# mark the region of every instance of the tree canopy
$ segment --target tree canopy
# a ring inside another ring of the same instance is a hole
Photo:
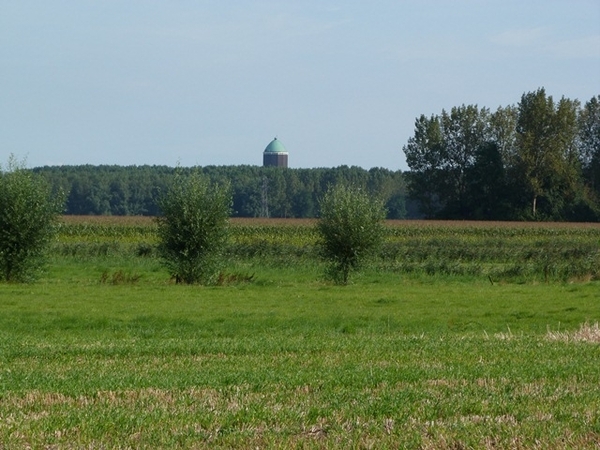
[[[32,169],[48,180],[51,185],[67,193],[66,214],[87,215],[142,215],[155,216],[159,214],[157,201],[177,171],[184,177],[196,171],[211,182],[230,183],[233,201],[232,217],[275,217],[306,218],[317,217],[318,203],[328,185],[343,182],[353,183],[383,198],[388,209],[389,218],[405,218],[407,213],[405,181],[402,172],[379,168],[367,170],[357,167],[342,166],[334,168],[294,169],[269,168],[245,165],[235,166],[212,166],[185,168],[175,168],[164,166],[49,166]]]
[[[62,209],[62,197],[60,192],[52,192],[50,188],[44,179],[24,169],[22,163],[11,157],[5,170],[0,166],[0,280],[12,282],[18,282],[29,281],[35,278],[42,266],[48,245],[56,230],[56,220]]]
[[[358,269],[367,257],[376,250],[383,240],[383,227],[382,223],[385,216],[385,209],[381,200],[368,194],[364,189],[340,183],[331,186],[326,192],[320,202],[320,216],[316,226],[322,255],[329,263],[328,276],[338,284],[347,284],[350,272]]]
[[[462,105],[429,117],[422,115],[416,120],[414,134],[403,148],[411,172],[407,173],[409,195],[418,202],[425,217],[458,219],[551,220],[593,221],[600,219],[600,126],[599,97],[594,97],[581,108],[579,101],[562,98],[557,102],[541,88],[535,91],[523,94],[517,106],[500,107],[494,112],[476,105]]]
[[[213,284],[217,278],[222,260],[222,252],[226,242],[231,205],[231,195],[228,183],[220,184],[212,184],[204,177],[195,172],[186,177],[177,172],[166,192],[159,199],[161,214],[157,219],[159,242],[159,252],[165,264],[175,281],[190,284]]]

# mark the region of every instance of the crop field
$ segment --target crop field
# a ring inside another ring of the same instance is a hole
[[[221,285],[208,287],[177,285],[169,277],[156,255],[156,225],[150,218],[64,217],[42,278],[34,284],[0,284],[0,449],[310,448],[441,449],[600,448],[600,224],[388,222],[384,246],[346,286],[336,286],[324,280],[311,221],[233,219]]]
[[[600,278],[600,224],[488,222],[413,221],[387,221],[385,242],[378,255],[371,263],[371,268],[387,273],[466,276],[485,277],[492,283],[506,281],[515,282],[584,281]],[[298,219],[232,219],[228,255],[233,265],[240,260],[261,260],[262,266],[301,265],[314,267],[318,258],[316,251],[317,236],[314,231],[314,220]],[[65,216],[59,240],[53,253],[73,256],[108,255],[150,255],[156,242],[156,225],[151,217],[111,217]]]

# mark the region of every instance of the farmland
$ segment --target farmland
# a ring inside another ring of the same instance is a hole
[[[559,448],[597,448],[600,443],[600,345],[598,294],[600,225],[441,222],[388,222],[386,242],[378,255],[346,286],[335,286],[323,280],[311,221],[233,220],[223,285],[210,287],[175,285],[155,258],[155,225],[149,218],[65,217],[49,260],[48,271],[37,284],[0,286],[0,448]]]
[[[490,281],[533,282],[591,280],[600,276],[600,224],[488,222],[416,221],[388,221],[385,243],[378,256],[371,264],[371,268],[391,273],[487,277]],[[232,219],[228,254],[232,265],[241,260],[260,261],[261,265],[276,266],[283,264],[315,268],[319,264],[315,246],[317,237],[313,229],[314,219]],[[85,254],[149,254],[156,241],[156,229],[153,220],[147,217],[109,217],[65,216],[61,234],[54,253],[70,255]]]

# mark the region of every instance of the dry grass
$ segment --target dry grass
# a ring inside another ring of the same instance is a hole
[[[57,393],[31,391],[24,395],[8,393],[2,402],[14,413],[4,416],[0,425],[11,442],[0,444],[0,448],[167,448],[397,448],[443,449],[451,450],[472,448],[493,449],[598,448],[600,434],[591,430],[582,433],[569,426],[555,430],[555,434],[538,434],[533,430],[550,428],[555,419],[549,412],[516,416],[509,412],[463,414],[457,410],[456,414],[437,418],[425,417],[417,411],[406,417],[369,417],[343,414],[335,411],[313,419],[306,417],[306,405],[291,403],[282,405],[276,393],[255,393],[247,386],[239,386],[235,389],[225,391],[208,388],[191,388],[180,390],[151,388],[117,391],[108,390],[72,397]],[[92,423],[99,420],[117,420],[108,435],[100,436],[90,433]],[[246,417],[245,411],[272,411],[262,418]],[[74,410],[81,411],[82,420],[74,419],[71,415]],[[506,380],[500,383],[503,390],[513,382]],[[151,418],[160,418],[161,423],[151,423]],[[55,423],[62,417],[66,423]],[[89,415],[93,410],[94,418]]]
[[[547,335],[547,339],[552,341],[577,342],[600,343],[600,329],[598,321],[591,326],[588,321],[584,323],[581,324],[579,330],[570,332],[568,331],[556,331],[548,330]]]

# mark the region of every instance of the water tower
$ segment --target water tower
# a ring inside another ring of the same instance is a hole
[[[280,141],[275,137],[268,145],[265,149],[263,153],[263,167],[277,167],[288,168],[288,152]]]

